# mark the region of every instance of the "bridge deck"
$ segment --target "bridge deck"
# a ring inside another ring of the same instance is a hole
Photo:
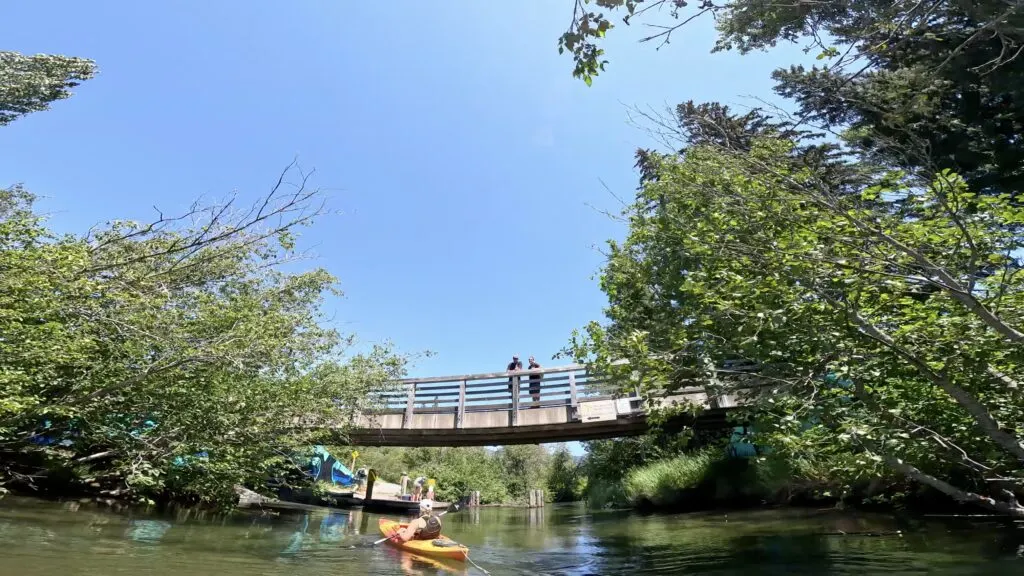
[[[636,389],[624,394],[622,388],[606,377],[589,373],[586,367],[576,364],[551,368],[442,377],[404,379],[374,397],[378,408],[359,415],[347,439],[352,445],[373,446],[480,446],[554,442],[618,437],[641,434],[648,428],[643,402]],[[735,393],[709,397],[704,388],[699,386],[680,390],[671,396],[647,399],[647,404],[691,403],[705,410],[691,424],[724,422],[723,413],[743,401]]]

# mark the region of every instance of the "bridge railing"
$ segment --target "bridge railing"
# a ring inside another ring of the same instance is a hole
[[[535,370],[508,371],[440,377],[410,378],[392,382],[384,388],[371,393],[355,417],[354,426],[363,429],[419,429],[428,430],[528,426],[575,422],[594,422],[643,414],[646,403],[664,404],[691,403],[708,408],[730,408],[746,402],[750,394],[767,385],[759,376],[761,366],[741,361],[723,363],[718,377],[729,382],[723,386],[708,386],[702,378],[694,377],[692,386],[685,385],[643,400],[635,388],[624,390],[621,381],[589,371],[585,366],[576,364]]]
[[[568,407],[571,417],[581,401],[592,401],[623,397],[621,391],[606,377],[594,374],[581,365],[568,365],[559,367],[453,376],[403,379],[389,390],[374,394],[375,414],[403,414],[402,427],[410,427],[415,415],[432,414],[455,414],[455,427],[460,427],[467,414],[483,412],[507,412],[510,416],[509,425],[516,426],[521,411],[557,407]],[[638,398],[635,391],[626,397]]]

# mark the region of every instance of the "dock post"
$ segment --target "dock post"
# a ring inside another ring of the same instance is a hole
[[[373,468],[370,468],[367,473],[367,483],[364,498],[364,502],[370,502],[372,498],[374,484],[377,478],[377,474]]]

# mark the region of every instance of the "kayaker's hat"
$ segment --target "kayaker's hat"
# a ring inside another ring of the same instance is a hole
[[[432,501],[429,499],[422,499],[419,504],[419,508],[421,512],[428,512],[432,511]]]

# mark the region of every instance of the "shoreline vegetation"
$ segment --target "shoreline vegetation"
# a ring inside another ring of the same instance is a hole
[[[378,482],[394,485],[403,468],[436,474],[438,500],[456,502],[462,486],[487,486],[486,478],[500,477],[526,491],[537,487],[545,491],[546,504],[584,502],[590,512],[634,511],[645,514],[667,514],[788,508],[797,509],[843,509],[917,517],[934,516],[969,517],[985,512],[981,507],[957,504],[940,492],[908,482],[894,475],[869,479],[847,488],[829,477],[828,470],[802,469],[772,456],[738,456],[727,453],[723,439],[677,453],[679,443],[693,443],[693,434],[671,435],[653,433],[642,437],[586,442],[586,455],[574,459],[563,445],[549,452],[539,445],[513,447],[513,454],[504,453],[509,447],[493,451],[470,448],[360,448],[362,466],[383,466]],[[80,504],[88,502],[115,507],[180,507],[204,509],[263,509],[268,512],[346,507],[330,501],[332,487],[312,485],[303,490],[310,495],[299,500],[282,499],[235,485],[236,502],[230,506],[177,499],[149,502],[92,493],[11,491],[12,495],[37,497]],[[525,496],[506,489],[482,493],[482,508],[529,508]],[[504,471],[517,469],[535,471],[526,479],[509,477]],[[453,462],[470,463],[460,469]],[[0,489],[0,499],[8,492]]]

